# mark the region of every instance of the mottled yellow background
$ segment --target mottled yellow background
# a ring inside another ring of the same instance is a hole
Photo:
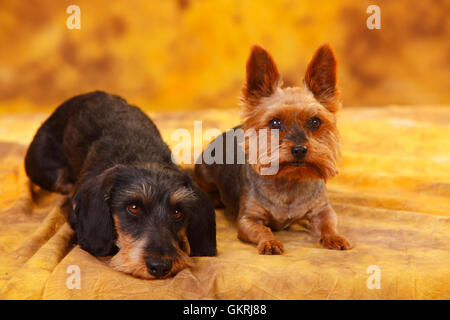
[[[450,298],[450,0],[407,1],[403,0],[371,1],[327,0],[131,0],[125,1],[69,0],[0,0],[0,299],[445,299]],[[327,185],[331,201],[338,215],[340,232],[350,239],[355,248],[348,251],[326,250],[320,247],[318,236],[300,227],[275,233],[285,246],[286,254],[271,257],[258,255],[254,247],[238,240],[234,223],[220,210],[216,210],[218,257],[195,257],[195,265],[169,279],[154,281],[141,280],[113,270],[105,263],[73,245],[73,234],[60,208],[63,198],[32,186],[25,172],[23,162],[26,149],[37,129],[54,108],[64,100],[76,94],[99,89],[122,95],[130,102],[146,109],[161,131],[164,140],[173,148],[177,142],[170,137],[176,128],[193,129],[193,120],[203,120],[203,129],[218,128],[222,131],[239,123],[237,103],[245,75],[245,64],[251,45],[257,43],[268,49],[276,60],[286,85],[299,84],[309,60],[318,46],[328,41],[335,49],[339,63],[339,85],[345,107],[361,106],[342,110],[339,121],[342,143],[341,173]],[[66,29],[66,8],[73,3],[81,7],[81,30]],[[366,29],[367,8],[370,3],[381,7],[381,30]],[[70,290],[67,286],[67,267],[78,265],[82,271],[82,290]],[[380,290],[369,290],[367,267],[377,265],[382,271]]]
[[[286,85],[298,84],[316,47],[329,41],[336,51],[339,63],[339,82],[345,106],[450,104],[450,0],[411,1],[285,0],[198,0],[106,1],[72,0],[68,1],[34,0],[0,0],[0,111],[6,112],[35,110],[50,111],[66,98],[79,93],[100,89],[121,95],[145,109],[195,109],[236,107],[245,74],[245,63],[251,45],[257,43],[269,50],[276,60]],[[66,26],[66,9],[71,3],[81,7],[81,30],[69,30]],[[368,30],[366,26],[367,6],[375,3],[381,7],[381,30]]]

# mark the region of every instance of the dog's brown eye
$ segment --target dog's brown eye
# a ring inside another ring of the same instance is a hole
[[[280,130],[282,125],[282,123],[280,119],[276,118],[269,120],[269,127],[272,129],[276,129]]]
[[[131,214],[135,215],[140,213],[141,211],[141,207],[138,205],[134,203],[132,203],[128,205],[128,210]]]
[[[315,117],[311,118],[308,122],[308,127],[312,130],[316,130],[320,128],[321,124],[321,120],[319,118]]]
[[[177,220],[181,218],[182,217],[182,213],[179,209],[175,209],[174,212],[174,219]]]

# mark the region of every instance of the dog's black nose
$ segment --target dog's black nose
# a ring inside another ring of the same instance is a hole
[[[155,258],[146,258],[146,263],[148,270],[150,274],[157,278],[163,277],[169,273],[172,267],[172,262],[169,260],[163,260]]]
[[[306,154],[308,149],[307,146],[301,145],[299,146],[295,146],[291,148],[291,152],[294,157],[298,159],[300,159],[304,158]]]

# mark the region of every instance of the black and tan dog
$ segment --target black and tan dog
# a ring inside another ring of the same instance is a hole
[[[238,217],[238,236],[241,240],[256,244],[260,254],[282,254],[284,245],[275,238],[271,230],[280,230],[307,218],[320,236],[320,242],[326,248],[343,250],[352,248],[350,244],[337,230],[337,218],[335,212],[329,202],[324,181],[336,175],[338,171],[337,162],[339,155],[339,138],[336,122],[336,114],[340,106],[336,84],[336,60],[333,52],[329,45],[324,45],[318,49],[308,67],[302,87],[283,88],[276,65],[267,51],[256,45],[253,49],[247,64],[247,81],[243,91],[244,121],[241,127],[244,132],[265,130],[278,132],[279,143],[266,149],[267,153],[259,149],[256,163],[250,163],[249,146],[245,144],[245,163],[228,163],[228,153],[241,150],[236,145],[245,142],[232,135],[232,149],[228,148],[227,134],[221,135],[205,149],[203,155],[217,155],[216,146],[223,146],[223,153],[219,163],[202,163],[195,166],[196,181],[215,201],[219,201]],[[275,174],[269,175],[261,174],[265,158],[275,160],[279,167]]]
[[[170,277],[190,264],[189,256],[212,256],[216,254],[215,214],[211,201],[200,189],[193,184],[189,176],[172,163],[170,151],[153,122],[138,108],[130,105],[119,97],[102,92],[94,92],[72,98],[61,105],[46,121],[38,131],[28,150],[25,161],[26,172],[34,183],[47,190],[71,195],[72,207],[69,213],[69,221],[76,234],[80,247],[96,256],[113,256],[110,263],[115,269],[146,279]]]

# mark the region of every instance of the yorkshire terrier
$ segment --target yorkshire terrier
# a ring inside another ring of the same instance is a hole
[[[95,256],[113,256],[110,263],[114,269],[145,279],[166,278],[172,276],[192,263],[189,256],[216,256],[216,237],[214,208],[206,194],[194,184],[190,176],[171,161],[171,151],[162,139],[157,127],[139,108],[130,105],[122,98],[102,92],[93,92],[71,98],[58,107],[39,129],[29,147],[25,160],[25,169],[31,180],[42,188],[51,191],[70,195],[70,209],[68,217],[80,247]]]
[[[331,47],[327,43],[318,49],[309,64],[301,87],[283,87],[277,68],[270,54],[259,46],[253,46],[246,68],[246,84],[243,89],[243,125],[234,129],[242,128],[244,132],[265,130],[278,133],[276,146],[267,149],[270,158],[278,163],[278,171],[269,175],[261,173],[267,164],[262,162],[261,148],[254,164],[249,162],[249,148],[247,142],[243,148],[244,153],[244,163],[231,163],[223,161],[231,151],[222,143],[230,137],[225,133],[215,139],[203,152],[202,159],[208,153],[219,157],[220,161],[206,163],[198,161],[195,170],[195,179],[217,204],[221,204],[237,216],[238,236],[242,241],[256,244],[260,254],[280,254],[284,251],[282,243],[273,236],[272,230],[280,230],[306,219],[320,236],[320,242],[324,248],[342,250],[352,249],[349,241],[337,232],[337,216],[328,199],[325,182],[339,173],[337,163],[340,157],[339,136],[336,124],[336,114],[340,107],[336,82],[336,59]],[[212,146],[224,145],[222,159],[217,154],[219,150],[210,150]],[[232,152],[239,152],[238,142],[233,135]],[[217,144],[218,139],[222,139],[221,144]],[[236,161],[238,157],[232,157]]]

